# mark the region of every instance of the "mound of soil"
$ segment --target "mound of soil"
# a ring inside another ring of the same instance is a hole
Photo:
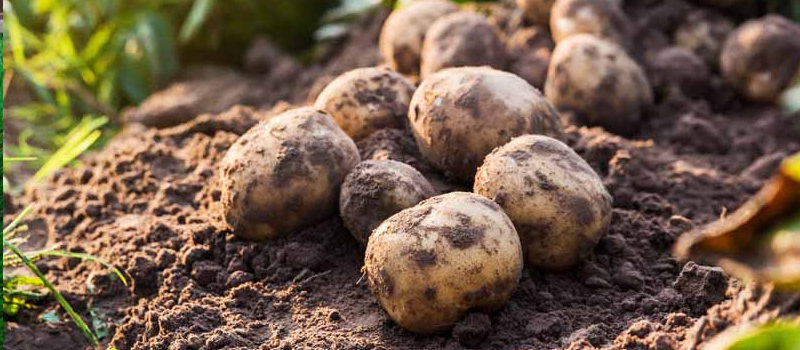
[[[37,262],[78,311],[117,349],[457,349],[465,347],[487,349],[581,349],[604,348],[649,349],[695,349],[726,328],[752,321],[764,321],[800,312],[800,297],[733,279],[717,268],[675,261],[669,251],[677,236],[739,206],[775,170],[781,156],[800,150],[800,115],[787,114],[774,107],[741,105],[725,85],[716,84],[707,100],[692,100],[676,94],[661,100],[633,138],[623,138],[596,128],[568,127],[567,142],[600,174],[614,199],[612,225],[591,256],[578,268],[561,274],[526,270],[510,302],[499,313],[472,313],[449,334],[438,336],[416,336],[393,323],[378,305],[362,278],[363,253],[337,217],[283,239],[258,243],[239,240],[222,224],[216,168],[229,146],[252,125],[290,107],[285,103],[268,110],[237,106],[219,114],[207,114],[180,125],[162,130],[130,127],[101,152],[85,157],[83,166],[58,172],[43,186],[26,194],[21,201],[41,203],[31,218],[42,222],[40,233],[64,249],[93,254],[122,268],[132,280],[128,289],[101,267],[68,259]],[[55,303],[46,300],[39,310],[22,312],[16,319],[6,323],[4,349],[76,349],[88,346]],[[313,69],[287,100],[295,103],[306,98],[316,78],[329,76],[347,68],[378,63],[375,44],[381,16],[377,16],[328,61]],[[396,159],[418,168],[443,192],[456,189],[421,159],[406,131],[384,130],[358,144],[364,159]],[[42,311],[55,311],[62,322],[49,322],[35,316]],[[14,214],[5,212],[4,223]]]

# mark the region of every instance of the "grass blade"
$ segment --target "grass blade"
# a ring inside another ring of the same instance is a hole
[[[127,287],[127,281],[121,271],[117,268],[111,264],[104,261],[94,256],[88,254],[72,252],[57,250],[44,250],[42,251],[38,251],[26,253],[31,257],[36,257],[51,256],[73,258],[81,259],[81,260],[94,262],[106,267],[112,271],[122,282]]]
[[[9,232],[13,231],[22,221],[27,214],[32,210],[33,206],[29,205],[6,227],[3,230],[3,246],[13,252],[25,265],[34,275],[40,279],[45,288],[47,288],[61,306],[73,320],[79,328],[94,346],[98,345],[98,340],[87,325],[64,298],[62,295],[33,263],[17,246],[10,242],[5,240],[5,235]]]
[[[211,13],[214,7],[216,0],[195,0],[189,13],[185,21],[180,30],[179,39],[181,43],[187,43],[196,35]]]

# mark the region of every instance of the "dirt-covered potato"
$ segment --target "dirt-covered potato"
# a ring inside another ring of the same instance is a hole
[[[709,86],[709,71],[703,60],[691,51],[681,47],[671,47],[659,51],[647,64],[647,69],[649,77],[653,87],[661,96],[665,96],[675,92],[679,92],[688,97],[695,98],[699,98],[704,96],[708,90]]]
[[[572,267],[583,257],[591,251],[610,223],[612,199],[599,177],[583,159],[564,143],[549,137],[538,135],[527,135],[516,138],[492,152],[477,172],[473,191],[497,202],[512,220],[520,237],[526,262],[532,267],[550,270],[563,270]]]
[[[426,200],[387,219],[373,232],[366,249],[364,271],[371,289],[382,306],[393,320],[403,327],[418,333],[428,334],[446,332],[470,310],[493,311],[503,306],[515,288],[521,273],[523,263],[519,237],[511,221],[496,203],[473,193],[453,192]]]
[[[559,109],[573,112],[579,121],[589,126],[601,126],[610,131],[622,134],[628,134],[637,128],[644,108],[651,103],[653,98],[651,88],[642,68],[618,45],[591,35],[579,34],[568,38],[556,46],[548,70],[548,76],[544,90],[548,100]]]
[[[341,182],[360,159],[355,143],[338,127],[331,116],[321,110],[306,107],[290,110],[253,127],[233,144],[222,161],[220,183],[221,201],[226,221],[238,236],[249,239],[266,239],[288,234],[317,223],[335,213]]]
[[[413,96],[408,117],[416,141],[422,155],[435,167],[451,178],[464,183],[472,183],[477,168],[483,162],[483,158],[494,148],[504,144],[514,137],[525,134],[544,134],[561,138],[562,130],[561,120],[557,112],[538,90],[516,75],[486,67],[463,67],[443,70],[424,80]]]
[[[692,51],[704,60],[707,65],[712,68],[717,66],[719,61],[719,55],[726,38],[735,28],[733,22],[726,17],[704,9],[699,9],[690,13],[682,23],[677,28],[674,35],[674,40],[676,45]]]
[[[615,42],[621,46],[629,49],[631,45],[630,23],[618,4],[610,0],[557,0],[552,7],[550,19],[550,27],[553,38],[557,44],[570,36],[578,34],[591,34],[601,38]]]
[[[548,26],[552,7],[556,0],[516,0],[516,4],[522,11],[526,19],[532,23],[541,26]]]
[[[420,57],[425,34],[431,25],[438,19],[447,14],[458,11],[458,6],[448,1],[436,0],[417,0],[400,9],[393,11],[384,23],[379,39],[379,50],[385,61],[392,69],[407,75],[418,74],[420,65]]]
[[[326,86],[316,99],[315,107],[327,111],[347,134],[355,140],[361,139],[378,130],[386,128],[404,128],[406,123],[406,115],[411,97],[415,89],[413,85],[397,72],[385,67],[370,67],[354,69],[339,76]]]
[[[726,81],[736,87],[741,94],[754,101],[773,102],[797,75],[800,67],[800,26],[780,16],[771,15],[759,19],[747,21],[733,32],[726,41],[721,53],[720,64],[722,74]]]
[[[346,227],[361,244],[366,245],[371,232],[386,219],[404,209],[411,207],[436,194],[433,187],[424,176],[411,166],[397,161],[389,160],[369,160],[359,163],[346,177],[342,185],[339,201],[340,214]]]
[[[509,39],[507,43],[507,50],[509,54],[511,62],[509,66],[509,71],[521,77],[536,88],[542,88],[546,79],[547,70],[554,45],[549,33],[546,29],[539,27],[524,27],[514,32]]]
[[[425,78],[442,69],[450,67],[475,66],[487,65],[499,69],[504,68],[506,61],[505,49],[497,28],[486,20],[481,14],[465,11],[445,15],[435,22],[426,33],[421,56],[421,77]]]

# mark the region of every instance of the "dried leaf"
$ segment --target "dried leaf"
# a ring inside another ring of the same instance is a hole
[[[778,287],[800,289],[800,153],[784,162],[778,174],[771,178],[759,192],[732,214],[697,230],[684,234],[678,241],[675,247],[675,255],[682,259],[689,259],[718,265],[731,274],[740,278],[770,283],[774,283]]]

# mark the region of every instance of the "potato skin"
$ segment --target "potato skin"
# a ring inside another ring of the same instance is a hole
[[[327,111],[347,134],[356,141],[364,138],[375,131],[386,128],[405,128],[408,106],[415,87],[400,74],[385,67],[369,67],[356,69],[346,72],[335,79],[325,87],[316,99],[315,107]]]
[[[339,210],[345,226],[360,243],[365,246],[372,231],[386,219],[404,209],[411,207],[436,194],[434,188],[422,174],[409,165],[394,160],[368,160],[360,163],[348,174],[342,185],[339,201]]]
[[[500,69],[504,68],[506,61],[505,49],[496,27],[488,22],[484,16],[471,12],[463,11],[444,16],[435,22],[426,33],[421,56],[421,77],[425,78],[438,71],[450,67],[479,66],[486,65]]]
[[[719,57],[721,49],[727,37],[735,28],[733,22],[726,17],[704,9],[699,9],[689,13],[684,22],[679,25],[674,34],[674,40],[676,45],[692,51],[704,60],[708,67],[715,68],[719,63]]]
[[[485,67],[463,67],[448,69],[437,73],[423,81],[413,96],[409,113],[410,125],[421,154],[435,167],[451,178],[464,183],[471,184],[477,167],[483,162],[483,158],[494,148],[504,144],[515,136],[534,133],[545,134],[556,137],[562,137],[562,127],[560,118],[551,104],[545,100],[541,93],[522,79],[512,74]]]
[[[723,76],[727,82],[736,87],[741,94],[752,101],[761,102],[773,102],[791,82],[798,72],[800,65],[800,26],[780,16],[772,15],[745,22],[728,37],[723,48],[720,59],[720,66]]]
[[[532,23],[541,26],[548,26],[551,13],[551,9],[556,0],[516,0],[517,6],[522,10],[524,17]]]
[[[221,164],[221,200],[226,222],[233,228],[235,234],[246,239],[261,240],[286,235],[315,224],[335,213],[340,185],[345,176],[359,161],[360,156],[354,142],[337,126],[332,117],[324,111],[306,107],[287,111],[269,120],[256,125],[238,139],[228,151]]]
[[[415,75],[419,73],[421,51],[426,32],[435,21],[444,15],[458,11],[458,6],[448,1],[428,0],[417,0],[398,10],[393,11],[383,24],[379,39],[379,51],[389,67],[405,75]]]
[[[374,231],[367,246],[364,271],[371,289],[390,317],[403,327],[417,333],[428,334],[446,332],[471,309],[493,311],[503,306],[510,297],[520,278],[523,262],[519,239],[511,221],[496,203],[473,193],[453,192],[426,200],[389,218]]]
[[[631,48],[631,25],[619,6],[609,0],[557,0],[551,9],[550,22],[550,29],[556,45],[572,35],[581,34],[590,34],[616,43],[625,48]]]
[[[691,51],[681,47],[669,47],[658,52],[648,63],[647,72],[654,89],[663,97],[675,92],[679,92],[688,97],[693,98],[699,98],[704,97],[709,88],[709,79],[710,75],[709,70],[703,60]]]
[[[544,90],[548,100],[558,109],[574,112],[581,123],[591,126],[601,126],[612,132],[628,135],[638,127],[643,109],[652,103],[653,99],[651,88],[643,69],[616,44],[587,34],[579,34],[568,38],[556,46],[550,64]]]
[[[564,270],[573,267],[592,250],[610,223],[612,199],[599,177],[587,163],[569,147],[560,141],[542,135],[527,135],[516,138],[492,152],[478,171],[473,191],[497,202],[510,217],[520,236],[526,262],[530,267],[554,271]]]

